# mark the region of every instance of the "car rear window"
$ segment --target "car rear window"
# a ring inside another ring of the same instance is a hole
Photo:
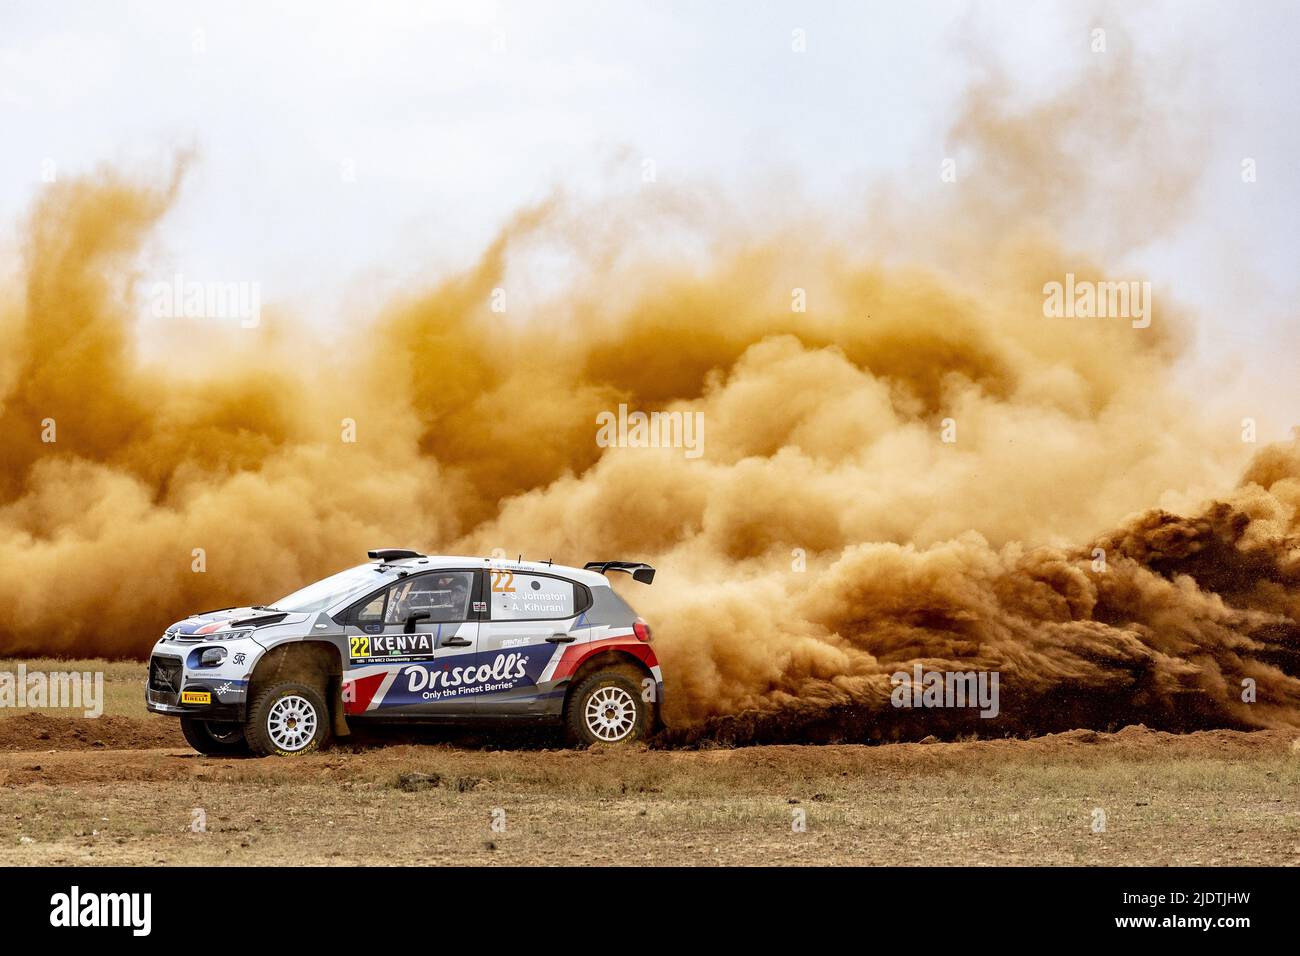
[[[491,616],[493,620],[541,620],[573,617],[590,606],[590,597],[586,588],[569,580],[548,575],[534,574],[519,571],[495,569],[490,572]]]

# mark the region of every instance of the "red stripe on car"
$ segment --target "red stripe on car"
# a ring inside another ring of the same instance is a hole
[[[556,681],[569,677],[581,666],[582,662],[593,654],[606,650],[613,649],[628,653],[639,659],[649,667],[657,666],[658,662],[653,650],[650,646],[638,640],[634,635],[629,634],[604,639],[586,644],[567,647],[550,679]]]
[[[388,674],[381,672],[376,674],[344,682],[343,687],[344,691],[345,713],[350,714],[357,714],[365,712],[378,689]],[[346,693],[350,685],[352,694]]]

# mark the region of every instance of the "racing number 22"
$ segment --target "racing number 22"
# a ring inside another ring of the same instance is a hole
[[[355,636],[350,638],[350,657],[355,658],[362,658],[370,656],[370,640],[368,636]]]
[[[491,587],[492,592],[514,593],[515,589],[513,585],[513,572],[509,571],[494,570],[491,573],[492,580]]]

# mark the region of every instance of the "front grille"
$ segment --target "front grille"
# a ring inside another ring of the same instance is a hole
[[[181,660],[177,658],[157,656],[153,656],[150,661],[149,680],[148,685],[150,689],[171,694],[178,694],[181,686],[183,669]]]

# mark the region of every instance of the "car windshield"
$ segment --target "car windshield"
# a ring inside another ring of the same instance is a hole
[[[352,598],[361,596],[370,590],[383,584],[386,580],[383,575],[376,573],[376,565],[370,564],[348,569],[309,585],[274,602],[271,606],[274,610],[293,612],[312,612],[321,611]]]

